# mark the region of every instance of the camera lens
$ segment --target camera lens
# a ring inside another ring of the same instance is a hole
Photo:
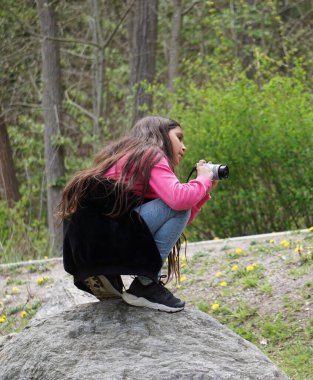
[[[221,165],[218,170],[218,175],[219,179],[227,179],[229,176],[229,170],[227,166],[225,165]]]

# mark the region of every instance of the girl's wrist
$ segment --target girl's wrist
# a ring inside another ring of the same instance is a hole
[[[201,181],[202,182],[207,186],[209,187],[212,186],[213,180],[208,177],[209,176],[203,175],[198,175],[196,179]]]

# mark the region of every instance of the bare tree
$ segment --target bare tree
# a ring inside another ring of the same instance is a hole
[[[56,207],[59,202],[60,193],[64,175],[64,153],[62,147],[58,142],[58,138],[62,133],[62,122],[61,105],[62,101],[60,61],[59,46],[57,38],[57,25],[56,16],[53,5],[54,0],[37,0],[37,6],[40,20],[42,39],[43,88],[43,111],[45,127],[45,132],[44,136],[45,144],[45,172],[47,184],[47,199],[49,232],[51,240],[51,247],[60,249],[62,240],[62,233],[55,220],[54,215]]]
[[[252,36],[252,34],[250,30],[249,32],[249,28],[256,28],[257,26],[256,22],[253,22],[249,25],[245,24],[244,27],[243,34],[243,38],[242,42],[243,46],[242,59],[243,66],[246,71],[246,75],[248,79],[253,79],[255,75],[254,56],[253,50],[253,46],[255,43],[254,39]],[[247,0],[247,4],[251,13],[252,10],[255,6],[255,0]]]
[[[132,16],[130,20],[130,27],[131,65],[131,89],[135,88],[134,113],[133,113],[135,121],[144,115],[144,112],[140,108],[145,104],[150,111],[152,107],[152,99],[151,95],[146,93],[141,83],[142,81],[153,82],[155,73],[156,50],[157,32],[157,22],[158,0],[136,0],[132,12]]]
[[[179,43],[180,33],[182,18],[182,0],[173,0],[173,11],[172,24],[171,37],[169,49],[169,55],[168,78],[168,88],[172,93],[174,90],[174,85],[173,81],[178,74],[178,65],[179,49],[180,45]]]
[[[5,122],[4,116],[0,114],[0,183],[2,187],[4,192],[4,196],[7,201],[9,207],[13,207],[16,201],[18,201],[20,197],[17,179],[13,161],[12,151],[8,134]]]
[[[93,63],[93,98],[94,132],[94,136],[96,136],[98,141],[102,141],[103,135],[100,126],[100,120],[103,115],[103,84],[105,67],[104,44],[103,35],[101,27],[100,17],[99,2],[98,0],[92,0],[92,19],[93,41],[97,46],[95,49],[95,55]]]
[[[107,13],[108,9],[103,9],[103,3],[99,0],[90,0],[90,9],[87,10],[90,14],[89,20],[92,37],[92,41],[77,39],[58,39],[62,43],[70,42],[76,45],[88,46],[91,53],[87,54],[78,54],[68,50],[65,52],[81,60],[92,62],[91,67],[91,72],[92,78],[89,82],[87,87],[92,86],[92,94],[91,98],[92,104],[92,111],[82,103],[70,96],[69,91],[65,91],[65,95],[66,101],[74,107],[81,113],[85,115],[92,120],[93,126],[93,134],[95,138],[93,144],[94,151],[98,150],[100,142],[102,146],[105,135],[101,123],[101,119],[107,116],[110,99],[109,98],[109,88],[105,88],[105,84],[108,80],[106,73],[108,63],[107,50],[110,48],[127,18],[127,16],[134,4],[136,0],[130,0],[125,4],[120,2],[120,8],[123,12],[118,12],[115,24],[107,30],[102,27],[103,21],[106,17],[109,17]],[[85,83],[84,73],[77,84]],[[86,72],[83,66],[80,73]],[[70,87],[75,87],[72,83]],[[86,33],[89,35],[89,31]]]

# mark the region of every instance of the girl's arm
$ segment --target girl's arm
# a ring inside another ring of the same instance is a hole
[[[190,217],[188,221],[188,225],[189,224],[193,221],[200,211],[202,207],[211,197],[211,196],[212,195],[208,194],[196,205],[191,208],[191,213]]]
[[[206,193],[208,194],[196,205],[191,209],[191,215],[188,221],[188,224],[190,224],[195,218],[200,211],[202,206],[208,201],[211,197],[210,193]],[[212,187],[208,190],[210,191],[214,188],[215,188],[219,181],[217,180],[213,180],[212,183]]]
[[[197,178],[187,183],[180,183],[178,179],[171,169],[166,159],[162,158],[152,169],[149,184],[150,188],[155,195],[161,199],[174,210],[181,210],[192,209],[193,219],[199,211],[201,207],[210,197],[207,193],[213,188],[213,183],[207,176],[197,176]]]

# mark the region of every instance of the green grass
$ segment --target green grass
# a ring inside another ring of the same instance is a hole
[[[203,312],[208,313],[210,308],[210,306],[207,302],[201,301],[203,302],[198,302],[196,305],[199,310]]]
[[[273,352],[265,350],[265,353],[272,358],[273,361],[294,380],[311,380],[313,371],[313,363],[312,359],[313,355],[313,347],[308,346],[302,342],[293,342],[293,344],[282,347],[282,350],[278,350]]]
[[[17,333],[23,330],[28,324],[31,319],[37,312],[41,304],[40,300],[35,300],[28,305],[19,305],[9,306],[3,309],[0,314],[0,319],[2,315],[6,316],[5,322],[0,323],[0,335],[6,335],[12,333]],[[21,315],[24,310],[26,314],[23,318]]]
[[[49,274],[55,263],[45,264],[13,266],[1,267],[0,306],[0,335],[4,335],[15,332],[19,332],[23,330],[38,310],[41,304],[39,293],[35,290],[53,283],[54,279]]]
[[[284,320],[281,314],[276,315],[278,316],[268,316],[260,327],[261,336],[269,340],[273,344],[281,343],[285,342],[293,336],[293,335],[298,329],[290,325],[292,324]]]
[[[273,289],[269,282],[265,282],[265,283],[259,285],[259,288],[260,292],[265,294],[270,295],[273,293]]]
[[[308,265],[304,265],[290,269],[289,274],[290,272],[290,277],[292,277],[294,279],[301,277],[306,274],[308,274],[310,268],[310,264]]]
[[[281,369],[294,379],[310,380],[313,368],[312,358],[313,352],[312,344],[313,332],[313,320],[302,322],[292,319],[285,319],[282,314],[262,317],[258,314],[257,308],[251,308],[246,304],[241,302],[236,308],[230,308],[225,305],[216,311],[212,312],[210,305],[203,303],[197,305],[200,310],[211,314],[222,323],[226,325],[239,335],[257,346]]]
[[[286,241],[290,244],[284,246],[278,238],[275,242],[260,243],[253,241],[248,248],[242,246],[242,252],[236,254],[235,249],[225,246],[219,248],[219,255],[214,255],[214,260],[210,260],[210,254],[206,255],[202,252],[189,262],[188,269],[184,272],[187,280],[177,292],[177,296],[185,299],[203,312],[208,313],[241,336],[254,344],[259,348],[280,368],[294,380],[312,380],[313,366],[313,319],[309,317],[308,310],[313,308],[313,259],[312,254],[313,234],[305,236],[296,234],[293,240],[291,235]],[[300,243],[305,249],[300,256],[295,250]],[[285,284],[295,284],[292,290],[285,294]],[[227,287],[219,286],[222,281],[227,282]],[[212,308],[213,304],[218,304],[217,309]],[[279,275],[284,272],[284,281]],[[193,294],[192,298],[188,299],[188,293]],[[255,266],[248,272],[247,267]],[[220,276],[216,276],[216,272],[221,272]],[[235,264],[238,268],[231,270]],[[200,288],[205,290],[199,292]]]
[[[6,281],[6,284],[7,286],[12,285],[21,285],[27,283],[25,282],[27,281],[16,278],[8,277]]]

